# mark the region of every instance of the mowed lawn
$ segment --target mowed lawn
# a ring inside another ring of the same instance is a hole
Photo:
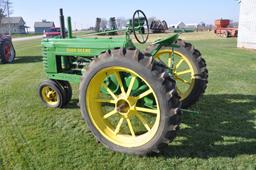
[[[127,169],[251,169],[256,170],[256,51],[236,48],[236,39],[220,39],[209,33],[194,33],[181,35],[195,45],[202,53],[208,64],[209,76],[209,83],[207,91],[200,101],[190,109],[199,112],[199,114],[187,113],[182,114],[183,122],[177,138],[171,143],[164,153],[148,157],[142,157],[112,152],[97,142],[84,123],[79,109],[76,104],[78,100],[78,85],[73,85],[73,94],[72,102],[65,109],[50,109],[43,106],[37,94],[37,88],[40,82],[45,79],[40,51],[40,40],[34,40],[15,43],[17,58],[14,64],[0,65],[0,169],[118,169],[122,168]],[[153,35],[152,39],[156,38],[160,35]]]

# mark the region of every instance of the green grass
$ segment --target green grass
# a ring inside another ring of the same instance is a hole
[[[147,157],[141,157],[112,152],[96,142],[95,138],[88,130],[81,116],[80,111],[76,104],[78,100],[78,85],[73,85],[74,93],[72,101],[66,109],[50,109],[43,106],[37,95],[38,84],[45,79],[41,58],[39,40],[34,40],[15,43],[17,58],[14,64],[0,65],[0,169],[117,169],[121,168],[128,169],[250,169],[254,170],[256,166],[256,57],[255,51],[236,48],[236,39],[204,39],[190,41],[203,53],[208,65],[209,73],[209,84],[205,96],[191,109],[201,112],[198,114],[185,113],[182,117],[183,122],[177,138],[169,146],[163,154]]]

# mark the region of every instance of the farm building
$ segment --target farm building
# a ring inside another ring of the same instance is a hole
[[[42,32],[47,31],[51,28],[56,26],[55,25],[54,22],[43,20],[40,22],[35,22],[34,25],[35,33],[44,33]]]
[[[29,27],[25,26],[25,22],[22,17],[4,17],[6,18],[2,18],[0,24],[0,34],[2,34],[9,33],[9,29],[11,33],[15,33],[22,34],[26,33],[26,28],[27,28]]]
[[[186,28],[191,29],[197,29],[197,28],[199,24],[186,24]]]
[[[256,0],[241,0],[240,7],[239,29],[238,34],[238,47],[243,48],[247,48],[256,49],[256,7]]]
[[[179,29],[183,29],[186,28],[186,24],[183,22],[179,22],[179,23],[175,25],[175,28]]]

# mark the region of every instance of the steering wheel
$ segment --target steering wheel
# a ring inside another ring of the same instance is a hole
[[[137,40],[138,43],[143,44],[147,42],[149,35],[149,26],[148,21],[146,16],[142,10],[136,10],[133,15],[132,24],[132,30],[136,40]]]

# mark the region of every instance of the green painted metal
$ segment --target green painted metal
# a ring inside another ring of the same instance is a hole
[[[71,17],[69,17],[67,18],[68,28],[68,38],[72,38],[72,30]]]
[[[82,38],[73,37],[72,32],[71,18],[69,16],[67,20],[68,26],[68,37],[63,39],[59,38],[43,39],[41,43],[42,45],[42,50],[44,69],[49,79],[53,79],[69,81],[75,83],[79,83],[82,75],[86,69],[84,67],[88,66],[91,61],[96,57],[100,55],[104,51],[118,47],[129,48],[136,48],[129,35],[132,33],[132,23],[130,22],[125,30],[120,30],[125,32],[125,36],[122,38],[114,38],[110,37],[102,38],[96,38],[92,37]],[[157,41],[153,43],[158,45],[157,49],[151,52],[152,57],[164,46],[173,46],[173,42],[175,42],[178,38],[178,33],[165,39]],[[140,19],[134,24],[140,25],[140,22],[145,22]],[[99,33],[93,33],[87,35],[97,34],[101,34]],[[136,26],[136,29],[142,29],[140,28]],[[110,30],[113,31],[118,31],[116,30]]]
[[[49,78],[54,79],[60,79],[63,77],[63,73],[67,75],[62,80],[70,81],[74,82],[73,78],[70,78],[70,75],[82,75],[82,69],[80,69],[80,72],[76,70],[72,72],[72,64],[69,62],[71,57],[75,56],[76,58],[80,57],[85,58],[92,58],[96,57],[104,51],[118,47],[129,47],[126,42],[125,38],[100,38],[102,39],[94,38],[68,38],[64,39],[56,38],[46,39],[42,40],[43,52],[43,58],[44,68]],[[75,82],[81,82],[79,77]],[[57,76],[55,75],[61,73],[61,76]],[[55,76],[51,76],[54,74]]]
[[[168,46],[173,46],[173,44],[172,43],[176,41],[178,39],[179,35],[180,34],[175,34],[173,35],[168,37],[164,39],[156,40],[158,41],[153,42],[154,45],[159,44],[161,46],[165,46],[170,47]],[[177,45],[176,47],[178,47]]]
[[[81,79],[81,75],[71,74],[60,73],[52,74],[51,73],[47,74],[47,75],[49,79],[62,80],[68,81],[74,83],[80,83]]]

